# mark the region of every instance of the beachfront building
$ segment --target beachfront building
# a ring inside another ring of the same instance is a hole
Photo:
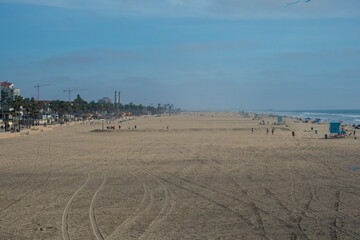
[[[106,97],[99,99],[98,102],[99,103],[111,104],[112,102],[112,100],[110,98]]]
[[[0,82],[0,99],[4,93],[6,99],[15,99],[16,96],[20,96],[20,89],[17,89],[15,88],[13,83],[6,81],[4,82]]]
[[[20,96],[20,89],[15,88],[13,83],[6,81],[2,82],[0,82],[0,131],[1,131],[12,126],[13,113],[7,104],[8,100],[14,100],[16,96]]]
[[[13,127],[13,121],[14,115],[13,117],[13,112],[8,109],[4,110],[5,109],[1,109],[0,112],[0,132],[3,132],[7,130],[5,129],[9,129]]]

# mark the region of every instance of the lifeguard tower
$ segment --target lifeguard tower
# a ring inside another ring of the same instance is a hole
[[[340,129],[341,123],[339,122],[334,122],[336,121],[330,123],[330,129],[329,129],[331,134],[340,134]]]
[[[344,130],[340,130],[341,124],[341,122],[337,122],[335,121],[330,123],[330,135],[333,137],[344,137],[346,133]]]
[[[277,118],[278,124],[282,124],[286,122],[283,120],[283,116],[278,116]]]
[[[255,120],[256,119],[258,118],[258,114],[255,113],[254,116]]]

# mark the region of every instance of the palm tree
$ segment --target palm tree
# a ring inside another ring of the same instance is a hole
[[[88,103],[80,97],[80,95],[78,94],[76,99],[73,101],[72,110],[75,115],[81,115],[82,113],[86,113],[86,112],[88,109]]]
[[[12,101],[10,98],[10,103],[9,105],[13,108],[13,112],[15,116],[15,120],[16,118],[17,120],[18,129],[20,130],[20,121],[19,116],[20,118],[19,114],[23,105],[24,105],[24,101],[22,97],[18,96],[16,96]]]
[[[26,115],[27,123],[27,128],[29,128],[30,124],[29,122],[30,118],[29,120],[30,114],[30,106],[31,102],[29,98],[25,98],[23,101],[23,107],[25,111],[24,114],[25,117]]]
[[[30,115],[31,119],[36,120],[38,120],[38,118],[40,115],[41,110],[43,107],[44,103],[42,102],[38,102],[36,103],[34,98],[32,97],[29,103],[26,107],[27,107],[27,110]]]
[[[61,125],[64,121],[64,116],[68,113],[70,112],[71,108],[70,104],[67,102],[58,100],[51,103],[50,108],[51,109],[58,114]]]
[[[173,104],[169,104],[169,113],[172,113],[173,108]]]

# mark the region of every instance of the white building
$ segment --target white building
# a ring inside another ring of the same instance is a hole
[[[1,98],[2,93],[5,93],[7,97],[8,98],[13,99],[17,96],[20,96],[20,89],[16,89],[14,86],[14,84],[7,81],[3,82],[0,82],[0,100]]]
[[[13,99],[17,96],[20,96],[20,89],[16,89],[14,88],[14,84],[6,81],[4,82],[0,82],[0,100],[2,99],[2,95],[3,93],[6,97],[5,100],[9,99]],[[1,101],[0,102],[0,130],[1,132],[4,128],[4,119],[8,119],[6,125],[7,123],[8,127],[11,127],[13,123],[11,119],[10,121],[9,118],[12,118],[12,114],[10,111],[12,110],[8,107],[6,107],[6,103],[3,104],[5,104],[4,107]]]
[[[106,97],[103,98],[98,100],[98,103],[104,103],[108,104],[109,102],[111,105],[112,101],[110,98]]]

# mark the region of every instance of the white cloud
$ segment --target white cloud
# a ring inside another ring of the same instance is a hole
[[[285,18],[360,18],[360,1],[356,0],[313,0],[307,3],[303,0],[298,4],[286,7],[287,3],[295,2],[292,0],[0,0],[0,2],[4,2],[45,5],[69,8],[88,9],[114,15],[132,15],[170,17],[199,17],[222,18],[242,18],[259,19],[276,18],[280,19]]]

